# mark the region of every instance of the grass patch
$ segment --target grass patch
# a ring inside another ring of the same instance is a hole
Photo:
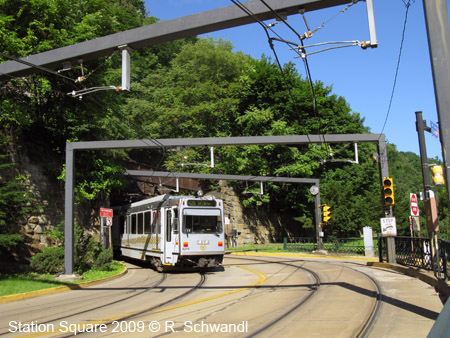
[[[0,297],[3,296],[34,291],[78,283],[96,280],[104,278],[118,274],[124,270],[124,266],[117,261],[113,261],[110,270],[106,271],[96,270],[90,270],[82,274],[84,280],[72,282],[63,282],[57,281],[54,275],[44,274],[46,275],[41,275],[33,273],[25,273],[10,275],[0,274]]]
[[[273,253],[278,252],[287,252],[289,251],[283,249],[283,243],[270,243],[266,244],[251,244],[244,246],[227,248],[227,250],[232,251],[246,251],[265,252]]]

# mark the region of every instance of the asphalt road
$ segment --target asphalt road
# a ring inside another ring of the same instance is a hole
[[[205,272],[177,272],[159,273],[144,266],[127,263],[128,273],[120,278],[91,287],[0,304],[0,337],[68,337],[72,336],[91,337],[207,337],[211,336],[234,337],[426,337],[443,306],[441,301],[433,288],[417,279],[388,270],[366,266],[364,262],[283,257],[233,256],[226,256],[223,269]]]

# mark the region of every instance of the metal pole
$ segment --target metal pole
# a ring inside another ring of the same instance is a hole
[[[424,134],[425,130],[430,131],[422,117],[422,112],[417,110],[416,115],[416,124],[418,135],[421,161],[422,171],[424,190],[424,197],[426,201],[432,197],[430,193],[431,189],[428,160],[427,155],[425,139],[425,135]],[[440,263],[438,247],[437,242],[437,236],[436,231],[429,231],[431,250],[431,254],[435,264],[433,264],[433,269],[437,274],[440,278]],[[430,213],[430,209],[426,207],[427,223],[429,218],[431,219]]]
[[[423,180],[425,199],[430,198],[430,193],[431,187],[429,173],[429,167],[428,163],[426,146],[424,133],[425,129],[425,122],[422,117],[422,111],[416,111],[416,128],[418,133],[419,145],[420,154]]]
[[[74,183],[73,185],[74,177],[74,152],[69,146],[69,144],[66,144],[66,148],[65,187],[65,240],[64,238],[65,246],[65,275],[72,275],[74,266],[74,244],[73,207]]]
[[[317,250],[323,250],[323,237],[321,237],[322,228],[321,225],[321,213],[320,206],[321,202],[320,197],[320,189],[319,192],[315,196],[315,212],[316,230],[317,246]],[[319,182],[315,184],[319,187]]]
[[[383,217],[393,217],[393,212],[392,207],[386,207],[384,200],[384,187],[383,178],[389,176],[388,159],[385,139],[384,134],[380,134],[377,145],[378,150],[379,162],[380,184],[381,200],[383,211]],[[387,262],[392,264],[396,263],[395,237],[386,237],[386,246]]]
[[[430,55],[433,76],[435,96],[437,108],[442,148],[442,152],[444,167],[444,175],[446,184],[449,207],[450,212],[450,168],[447,162],[447,155],[450,144],[450,97],[448,94],[450,91],[450,32],[447,2],[446,0],[423,0],[424,9]]]

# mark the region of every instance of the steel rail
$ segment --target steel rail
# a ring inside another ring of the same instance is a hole
[[[290,263],[284,262],[275,261],[267,259],[263,259],[243,257],[228,256],[227,258],[246,260],[261,262],[273,263],[292,267],[303,270],[309,273],[313,277],[314,283],[314,287],[311,288],[311,292],[305,297],[303,298],[293,306],[288,308],[286,311],[276,318],[268,323],[264,326],[256,331],[251,333],[246,337],[254,337],[258,335],[279,322],[280,320],[284,318],[293,311],[297,309],[304,304],[314,296],[318,292],[321,285],[321,281],[319,275],[314,271],[307,268]]]
[[[193,287],[181,294],[171,298],[168,300],[152,306],[148,308],[141,310],[128,314],[107,319],[89,322],[83,324],[94,324],[99,323],[109,325],[117,321],[122,321],[142,315],[156,310],[173,302],[181,299],[187,296],[196,290],[197,290],[204,284],[206,280],[206,276],[204,273],[200,273],[200,279],[198,283]],[[87,333],[92,334],[89,332],[80,332],[75,335],[78,336]],[[65,338],[74,336],[72,334],[65,336],[61,336]]]

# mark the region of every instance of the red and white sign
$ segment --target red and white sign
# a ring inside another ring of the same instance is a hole
[[[410,197],[411,211],[411,216],[419,216],[419,209],[418,204],[417,195],[413,193],[410,193]]]
[[[385,237],[393,236],[397,236],[396,220],[395,217],[385,217],[387,218],[382,218],[380,219],[381,223],[382,236]]]
[[[112,209],[100,208],[100,217],[113,217],[113,211]]]

